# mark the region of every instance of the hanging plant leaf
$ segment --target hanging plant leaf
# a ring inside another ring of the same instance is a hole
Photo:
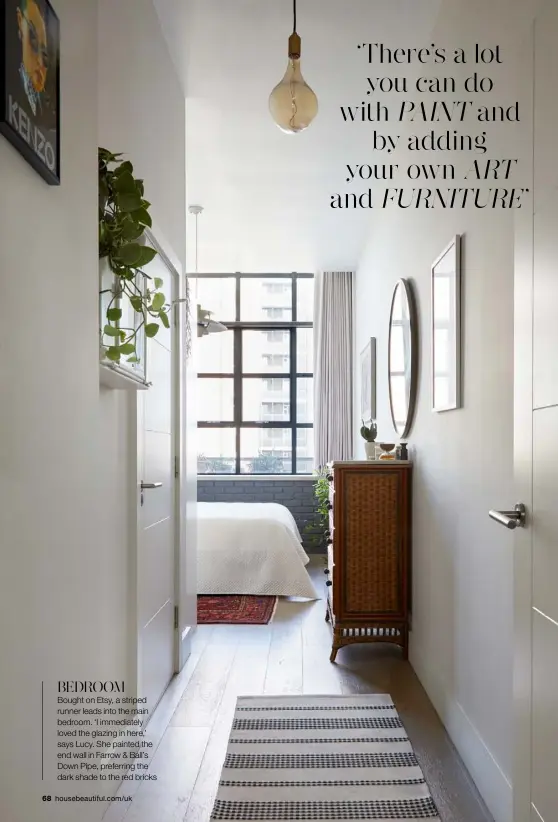
[[[117,346],[110,346],[106,351],[106,357],[110,360],[115,362],[119,362],[121,354],[120,353],[120,348]]]
[[[139,246],[140,251],[139,254],[139,262],[135,263],[136,267],[140,268],[150,263],[157,255],[157,251],[149,246]]]
[[[152,300],[151,309],[158,312],[162,309],[165,303],[165,295],[161,292],[159,292],[154,295]]]
[[[115,154],[101,147],[98,149],[99,157],[102,158],[107,164],[113,162],[123,156],[121,153]]]
[[[155,337],[159,330],[159,325],[156,323],[150,323],[145,325],[145,333],[148,338],[151,338]]]
[[[144,232],[144,226],[135,221],[133,214],[129,214],[122,223],[121,232],[122,238],[128,241],[132,241],[138,239]]]
[[[116,260],[125,266],[130,267],[138,267],[142,250],[142,246],[137,243],[127,243],[118,249]]]
[[[137,193],[136,183],[133,176],[129,170],[125,170],[121,173],[114,171],[113,186],[114,191],[119,194],[131,194],[136,195]]]
[[[136,211],[142,207],[142,201],[140,196],[135,192],[133,193],[118,193],[116,196],[116,204],[121,211],[125,213],[130,213]]]
[[[105,178],[101,178],[99,182],[99,192],[100,198],[106,198],[110,195],[108,184]]]
[[[145,208],[141,207],[136,211],[134,211],[132,215],[137,222],[144,226],[151,228],[152,226],[152,219],[148,212]]]
[[[118,177],[125,173],[129,173],[131,175],[133,172],[133,164],[129,161],[125,161],[114,170],[114,174]]]
[[[99,257],[107,258],[110,270],[115,274],[112,289],[103,289],[101,293],[106,295],[112,290],[112,299],[106,311],[106,318],[103,333],[113,340],[114,344],[103,349],[101,355],[117,363],[125,355],[128,363],[140,363],[137,349],[137,332],[142,327],[147,338],[155,337],[161,327],[170,328],[169,307],[165,305],[165,294],[160,290],[165,283],[160,277],[152,278],[143,270],[157,255],[158,251],[140,242],[145,230],[153,225],[149,212],[150,202],[144,198],[144,180],[134,178],[132,163],[127,160],[121,161],[122,155],[99,148]],[[136,317],[127,323],[132,327],[124,329],[115,327],[125,315],[124,303],[127,299]],[[153,321],[144,323],[148,315]],[[115,306],[115,298],[122,302]]]
[[[136,349],[134,344],[132,343],[125,343],[120,346],[119,345],[119,350],[122,355],[128,355],[130,354],[135,355],[135,353]]]

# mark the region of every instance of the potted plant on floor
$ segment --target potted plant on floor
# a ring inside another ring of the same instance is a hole
[[[362,424],[360,429],[360,433],[365,442],[365,450],[367,459],[374,460],[375,458],[376,448],[377,426],[375,422],[371,421],[369,426],[367,426],[362,419]]]
[[[321,549],[325,547],[327,538],[329,531],[329,509],[328,504],[329,500],[330,484],[328,478],[329,472],[326,467],[322,467],[314,472],[315,477],[314,486],[314,495],[317,501],[317,505],[313,519],[305,524],[304,532],[307,536],[307,540],[310,547]]]

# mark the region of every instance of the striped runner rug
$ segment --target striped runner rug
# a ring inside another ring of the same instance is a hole
[[[212,820],[261,822],[305,820],[316,822],[352,822],[356,820],[441,820],[398,714],[389,695],[360,696],[306,696],[238,697],[237,704],[217,796],[211,816]]]

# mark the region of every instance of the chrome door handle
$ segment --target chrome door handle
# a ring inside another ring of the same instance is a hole
[[[503,511],[489,510],[489,516],[497,522],[509,529],[514,529],[517,527],[524,527],[526,518],[526,509],[524,504],[518,502],[513,511]]]
[[[141,485],[141,489],[142,491],[148,489],[154,489],[162,487],[163,483],[161,482],[150,483],[146,483],[142,482]]]

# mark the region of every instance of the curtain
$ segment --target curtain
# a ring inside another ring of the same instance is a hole
[[[314,419],[315,467],[318,468],[333,460],[348,460],[353,458],[353,272],[341,272],[325,271],[316,275],[314,316],[314,372],[315,376]]]

